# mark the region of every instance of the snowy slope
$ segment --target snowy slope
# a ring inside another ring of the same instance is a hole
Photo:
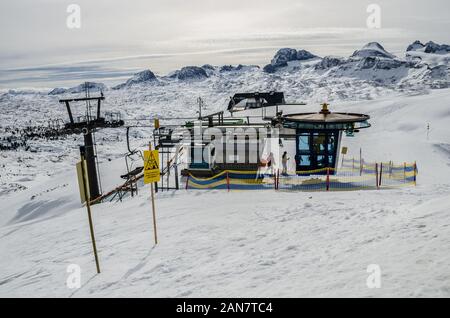
[[[241,192],[199,192],[157,195],[159,246],[153,246],[151,215],[149,196],[145,194],[119,205],[105,204],[94,208],[97,238],[103,272],[96,277],[87,228],[85,209],[79,209],[50,220],[15,224],[2,229],[2,252],[10,258],[2,258],[2,273],[0,291],[1,296],[82,296],[191,297],[340,296],[448,296],[449,228],[448,201],[437,193],[422,193],[422,189],[409,189],[404,191],[343,193],[309,193]],[[83,287],[79,290],[70,290],[65,286],[67,265],[72,263],[81,265]],[[369,264],[380,264],[383,273],[382,288],[375,290],[366,288],[366,269]]]
[[[293,297],[308,296],[450,296],[450,214],[450,135],[449,118],[450,89],[441,89],[425,95],[388,97],[368,101],[331,103],[330,110],[369,113],[373,126],[352,138],[344,138],[343,144],[349,147],[350,155],[357,155],[361,146],[367,160],[417,161],[419,170],[418,187],[394,190],[317,193],[261,191],[183,191],[157,194],[159,244],[154,247],[148,187],[144,187],[137,198],[119,203],[107,203],[93,207],[96,232],[103,273],[95,275],[85,209],[80,207],[73,165],[76,160],[76,149],[69,150],[61,170],[45,178],[33,176],[28,189],[0,197],[3,209],[0,224],[0,296],[146,296],[150,297],[279,296]],[[110,163],[104,160],[100,170],[119,174],[123,172],[124,164],[118,153],[124,143],[105,142],[99,149],[101,158],[110,152],[118,154]],[[66,288],[67,266],[72,263],[79,264],[82,270],[82,288],[77,291]],[[369,289],[366,285],[368,264],[379,264],[382,271],[382,289]],[[56,164],[39,161],[39,169],[50,169]],[[192,85],[180,86],[180,95],[187,94]],[[111,187],[118,181],[111,177],[104,187]],[[317,105],[310,104],[304,110],[317,110]],[[429,122],[431,129],[427,140],[426,126]],[[185,113],[196,109],[193,104]],[[154,112],[165,112],[151,107]],[[104,132],[110,137],[115,132]]]

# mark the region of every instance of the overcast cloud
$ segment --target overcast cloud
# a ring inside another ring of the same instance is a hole
[[[0,5],[0,85],[4,86],[13,81],[23,82],[29,76],[27,72],[40,72],[33,67],[53,65],[59,80],[65,72],[75,66],[85,67],[91,65],[93,70],[100,70],[103,77],[109,73],[113,79],[144,68],[149,68],[159,73],[164,73],[187,64],[231,64],[236,63],[259,64],[267,63],[277,48],[285,47],[304,48],[320,55],[349,55],[357,48],[370,41],[379,41],[389,50],[395,53],[403,52],[408,44],[415,39],[449,43],[450,15],[450,2],[446,0],[411,1],[399,0],[368,1],[362,0],[275,0],[229,0],[225,1],[209,0],[135,0],[128,1],[110,0],[1,0]],[[366,28],[367,6],[370,2],[381,5],[382,29],[370,30]],[[66,24],[66,7],[73,2],[81,6],[81,29],[67,29]],[[44,71],[42,82],[52,72]],[[22,74],[17,78],[16,69],[22,69]]]

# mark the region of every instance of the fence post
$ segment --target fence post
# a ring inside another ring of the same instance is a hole
[[[378,190],[378,163],[375,163],[375,169],[376,183],[376,187]]]
[[[179,186],[178,171],[178,164],[176,164],[174,165],[175,175],[175,186],[176,190],[179,190]]]
[[[391,160],[389,163],[389,178],[392,178],[392,171],[393,163]]]
[[[188,187],[190,175],[188,174],[187,178],[186,183],[185,189],[188,190]]]
[[[406,162],[404,162],[404,183],[406,183]]]
[[[326,191],[329,191],[330,185],[330,168],[326,168],[327,170],[326,185]]]
[[[417,165],[415,161],[414,164],[414,186],[416,186],[416,182],[417,170]]]
[[[279,188],[279,180],[280,176],[279,173],[279,169],[277,169],[276,184],[276,190],[280,189]]]
[[[273,176],[274,186],[274,190],[276,190],[277,184],[276,172],[274,170],[272,174]]]
[[[228,191],[230,191],[230,185],[229,174],[227,170],[226,174],[227,188]]]
[[[382,183],[383,168],[383,164],[381,161],[380,165],[380,169],[379,180],[379,187],[381,187]]]
[[[360,176],[362,175],[363,165],[362,152],[362,148],[360,147],[359,157],[360,169]]]

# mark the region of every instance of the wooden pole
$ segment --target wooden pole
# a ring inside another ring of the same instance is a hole
[[[95,260],[96,265],[97,273],[100,273],[100,268],[98,255],[97,250],[95,237],[93,224],[91,211],[90,204],[90,196],[88,193],[86,185],[87,180],[86,179],[85,172],[86,174],[85,167],[85,163],[84,148],[80,149],[81,155],[81,168],[83,184],[83,188],[84,196],[86,201],[86,205],[88,216],[90,232],[93,249]]]
[[[153,183],[151,183],[151,199],[152,203],[153,221],[154,235],[155,245],[158,243],[157,236],[156,216],[155,209],[154,191]]]
[[[155,246],[158,242],[157,237],[157,232],[156,217],[155,206],[154,191],[154,187],[152,182],[151,184],[151,194],[152,210],[153,222],[154,236]],[[152,148],[151,143],[149,143],[149,149],[151,152]]]

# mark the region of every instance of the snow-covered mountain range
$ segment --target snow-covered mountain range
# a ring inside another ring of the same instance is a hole
[[[232,78],[242,77],[249,74],[252,79],[256,72],[267,83],[278,83],[284,79],[290,86],[293,82],[306,84],[319,80],[329,85],[341,83],[364,81],[366,85],[375,87],[384,86],[390,89],[401,90],[407,87],[417,87],[442,88],[449,87],[449,70],[450,46],[445,44],[440,45],[430,41],[423,45],[420,41],[416,41],[407,47],[404,57],[398,57],[384,49],[382,45],[376,42],[369,43],[357,50],[349,57],[326,56],[320,57],[308,51],[289,48],[280,49],[268,64],[262,68],[255,65],[246,66],[242,65],[234,66],[230,65],[218,66],[207,65],[199,66],[187,66],[163,76],[157,76],[150,70],[145,70],[136,74],[124,83],[112,87],[112,89],[126,89],[136,85],[151,85],[156,84],[169,85],[181,82],[189,82],[205,80],[228,81]],[[49,93],[51,94],[78,93],[84,89],[83,84],[69,89],[56,88]],[[90,90],[105,90],[105,85],[101,83],[90,83]]]

